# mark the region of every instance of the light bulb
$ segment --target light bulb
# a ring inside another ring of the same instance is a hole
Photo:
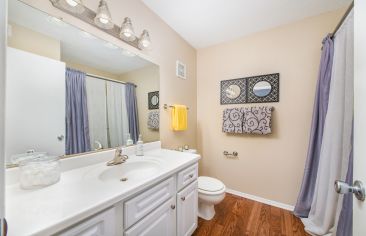
[[[110,21],[106,18],[99,18],[99,21],[104,24],[106,24]]]
[[[126,17],[123,22],[121,26],[120,34],[120,38],[124,39],[123,40],[132,42],[133,41],[136,39],[135,33],[130,18]]]
[[[73,0],[66,0],[66,1],[70,6],[75,7],[79,4],[75,1]]]
[[[57,3],[64,9],[71,12],[80,14],[84,12],[85,9],[83,5],[82,0],[57,0]]]

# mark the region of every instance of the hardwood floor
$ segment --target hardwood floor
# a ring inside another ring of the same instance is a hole
[[[210,221],[206,221],[200,218],[198,221],[198,227],[192,236],[258,236],[293,236],[308,236],[301,221],[290,212],[282,209],[230,194],[226,194],[225,199],[215,207],[216,213],[215,217]]]

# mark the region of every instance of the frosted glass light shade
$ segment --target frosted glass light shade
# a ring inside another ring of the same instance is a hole
[[[123,22],[121,26],[120,35],[120,36],[123,40],[130,41],[130,42],[135,40],[136,38],[136,36],[130,18],[126,17]]]
[[[147,30],[144,30],[143,33],[142,33],[138,43],[138,47],[141,49],[146,49],[150,48],[151,42],[149,34]]]
[[[68,11],[80,14],[84,12],[85,9],[83,4],[82,1],[83,0],[58,0],[57,3],[63,8]]]
[[[102,0],[101,0],[98,7],[96,16],[94,19],[94,23],[99,27],[105,29],[111,29],[115,26],[114,25],[112,22],[111,14],[110,14],[106,1]]]

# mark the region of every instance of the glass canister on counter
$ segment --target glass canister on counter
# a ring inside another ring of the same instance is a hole
[[[60,165],[60,161],[59,157],[55,156],[48,156],[47,154],[41,153],[42,154],[36,153],[38,154],[27,154],[26,158],[23,157],[18,163],[19,167],[19,175],[20,187],[24,189],[30,189],[39,188],[51,185],[56,183],[60,180],[61,172]]]

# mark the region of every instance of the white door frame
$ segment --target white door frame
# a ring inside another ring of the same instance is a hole
[[[354,48],[355,54],[355,84],[354,82],[355,90],[355,107],[354,130],[354,174],[353,179],[362,181],[364,186],[366,185],[366,174],[365,167],[366,161],[365,157],[366,151],[365,145],[366,129],[366,120],[365,122],[366,114],[365,102],[366,94],[366,48],[365,44],[366,36],[365,28],[366,24],[366,4],[365,0],[355,0],[355,42]],[[366,227],[365,223],[366,211],[366,202],[362,202],[354,198],[353,201],[353,235],[357,236],[360,235],[366,235]]]
[[[5,214],[5,167],[4,137],[5,129],[4,131],[5,124],[4,126],[5,118],[4,120],[5,114],[5,84],[6,70],[5,72],[6,64],[6,52],[7,30],[7,0],[0,0],[0,220],[0,226],[1,224],[0,231],[0,236],[2,233],[2,220]]]

